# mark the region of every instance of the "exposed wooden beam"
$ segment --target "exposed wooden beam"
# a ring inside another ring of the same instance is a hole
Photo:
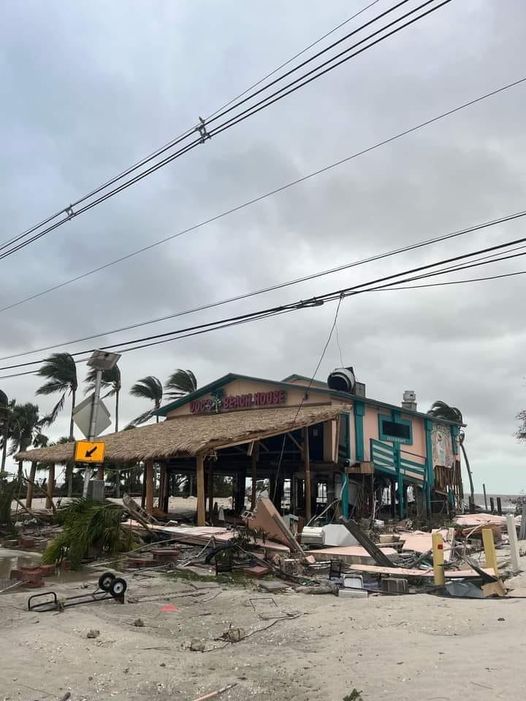
[[[303,428],[303,451],[304,467],[305,489],[305,512],[306,522],[310,521],[312,514],[312,499],[311,480],[310,461],[309,438],[308,427]]]
[[[205,499],[204,458],[203,454],[198,454],[196,457],[196,469],[197,491],[197,526],[206,526],[206,508]]]
[[[145,464],[144,481],[145,479],[145,509],[150,516],[153,512],[154,486],[154,471],[153,460],[148,460]]]

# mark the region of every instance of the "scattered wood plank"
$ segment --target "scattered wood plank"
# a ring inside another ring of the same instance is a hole
[[[354,520],[341,516],[340,521],[348,530],[351,534],[369,554],[377,564],[383,567],[390,568],[395,567],[394,564],[367,535]]]
[[[376,574],[394,575],[406,577],[417,577],[429,579],[434,577],[433,569],[431,568],[424,570],[410,568],[396,567],[385,567],[373,565],[350,565],[350,569],[354,571]],[[470,578],[475,578],[480,579],[481,575],[473,569],[467,570],[445,570],[445,579]],[[495,571],[491,568],[483,568],[485,574],[495,577]]]

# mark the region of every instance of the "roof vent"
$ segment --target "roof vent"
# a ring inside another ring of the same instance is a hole
[[[347,368],[338,368],[331,372],[327,381],[328,387],[333,390],[353,394],[356,386],[356,380],[353,368],[349,367]]]
[[[406,390],[403,394],[403,399],[401,405],[404,409],[413,411],[417,411],[416,392],[411,390]]]

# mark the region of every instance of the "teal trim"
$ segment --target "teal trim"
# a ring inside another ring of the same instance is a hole
[[[363,461],[365,456],[364,445],[364,435],[363,418],[365,411],[365,406],[363,401],[355,400],[353,404],[353,409],[355,433],[355,460],[359,462]]]
[[[413,438],[412,421],[407,419],[402,419],[398,410],[392,410],[391,415],[383,414],[378,414],[378,433],[380,441],[386,441],[394,443],[411,445],[413,442]],[[384,422],[390,422],[399,425],[403,425],[409,427],[409,439],[400,438],[384,432]]]
[[[434,488],[434,470],[432,450],[432,437],[433,421],[427,417],[424,422],[426,438],[426,499],[428,514],[431,515],[431,495]]]
[[[345,518],[349,518],[350,512],[349,486],[349,480],[347,474],[342,473],[342,483],[341,502],[342,514]]]
[[[395,444],[393,447],[395,464],[395,468],[398,476],[398,492],[399,510],[399,514],[401,519],[405,517],[406,513],[406,508],[404,496],[404,478],[403,473],[401,467],[400,448],[400,444]]]

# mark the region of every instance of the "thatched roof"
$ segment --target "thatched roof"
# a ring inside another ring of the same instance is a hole
[[[174,457],[188,457],[230,445],[245,443],[332,419],[348,408],[341,405],[306,407],[288,407],[268,409],[256,409],[208,415],[183,415],[160,423],[118,432],[101,437],[106,445],[106,462],[133,462],[151,459],[158,460]],[[74,443],[65,443],[53,446],[20,452],[14,457],[18,460],[28,460],[33,462],[64,463],[73,459]]]

